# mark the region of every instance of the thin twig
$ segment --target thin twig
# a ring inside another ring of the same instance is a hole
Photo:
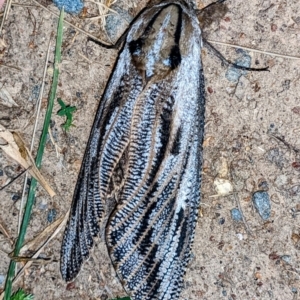
[[[14,178],[6,184],[4,186],[0,187],[0,191],[4,189],[11,184],[26,172],[28,172],[26,171],[30,168],[28,168],[24,170]]]
[[[20,72],[22,71],[22,69],[18,67],[12,66],[7,65],[0,63],[0,67],[2,67],[10,69],[16,70]]]
[[[207,39],[206,41],[213,44],[220,45],[228,46],[234,48],[238,48],[254,52],[268,55],[273,56],[285,58],[290,59],[294,59],[299,60],[300,58],[300,57],[296,56],[286,55],[284,55],[277,53],[267,51],[259,50],[248,47],[241,46],[233,44],[223,42],[219,42],[212,40]]]

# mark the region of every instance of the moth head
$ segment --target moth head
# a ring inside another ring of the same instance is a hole
[[[159,10],[146,24],[142,23],[137,31],[138,33],[128,44],[129,51],[131,55],[133,63],[137,69],[146,80],[156,77],[156,79],[160,79],[166,76],[179,66],[182,58],[180,48],[180,39],[182,23],[182,9],[180,6],[173,4],[169,4]]]

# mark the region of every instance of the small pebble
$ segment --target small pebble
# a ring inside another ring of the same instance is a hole
[[[292,293],[297,294],[298,293],[297,288],[293,287],[292,287],[291,291],[292,289]]]
[[[111,8],[118,13],[111,13],[107,16],[105,28],[107,33],[109,37],[112,41],[116,41],[121,33],[118,31],[122,31],[129,26],[127,25],[132,21],[133,17],[124,9],[115,5],[114,4]]]
[[[285,255],[281,256],[281,259],[285,262],[289,264],[291,264],[291,256],[289,255]]]
[[[243,234],[239,233],[236,234],[236,235],[239,240],[243,240],[244,239]]]
[[[226,76],[227,79],[232,82],[238,82],[239,78],[243,75],[244,75],[248,72],[246,70],[238,69],[233,66],[230,66],[227,71],[225,76]],[[245,51],[241,51],[241,57],[236,60],[235,61],[234,63],[240,66],[246,67],[250,67],[251,63],[251,57]]]
[[[1,168],[0,170],[0,176],[3,176],[4,174],[4,172]]]
[[[38,208],[43,211],[47,209],[48,207],[48,202],[45,200],[47,199],[43,200],[39,203]]]
[[[5,278],[6,278],[4,275],[0,274],[0,285],[1,285],[5,282]]]
[[[270,198],[268,193],[264,191],[257,191],[259,192],[255,192],[252,196],[252,199],[254,206],[262,219],[264,220],[268,220],[270,218],[271,210]]]
[[[57,211],[54,209],[50,209],[48,212],[47,219],[49,223],[55,222],[53,221],[55,220],[57,215]]]
[[[59,9],[63,9],[61,8],[64,7],[65,12],[75,14],[77,14],[82,10],[83,6],[83,2],[80,0],[53,0],[53,2]]]
[[[12,200],[15,201],[19,200],[21,198],[20,194],[13,194],[11,197]]]
[[[231,217],[234,221],[239,222],[243,221],[242,220],[242,215],[239,209],[235,208],[230,211],[231,213]]]
[[[218,225],[223,225],[225,223],[225,219],[223,216],[222,218],[220,218],[218,223],[220,224]]]
[[[29,101],[36,101],[38,99],[40,91],[40,85],[35,85],[32,90],[31,95],[29,98]]]
[[[4,173],[5,173],[7,177],[12,178],[16,177],[15,176],[15,170],[13,166],[6,166],[4,169]]]
[[[269,188],[268,183],[266,180],[260,180],[258,184],[258,188],[261,190],[266,191],[268,191]]]

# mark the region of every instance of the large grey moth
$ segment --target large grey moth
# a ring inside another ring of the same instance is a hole
[[[69,220],[62,243],[61,271],[64,279],[70,281],[76,277],[83,263],[88,257],[93,244],[93,238],[99,235],[104,237],[112,263],[121,282],[132,299],[178,299],[183,283],[183,278],[189,258],[194,235],[200,196],[205,101],[204,80],[200,55],[202,46],[201,32],[193,1],[189,0],[164,0],[146,7],[134,21],[126,34],[126,38],[96,114],[75,191]]]

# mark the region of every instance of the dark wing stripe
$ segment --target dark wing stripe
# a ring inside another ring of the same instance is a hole
[[[107,194],[100,196],[100,186],[107,189],[107,185],[102,185],[99,181],[99,173],[111,177],[113,169],[118,162],[115,162],[112,166],[104,168],[100,163],[101,156],[99,151],[113,151],[109,149],[101,150],[101,147],[105,133],[109,127],[107,123],[111,122],[110,118],[105,118],[106,114],[113,114],[112,108],[116,103],[110,104],[112,100],[111,95],[113,90],[119,90],[114,87],[120,85],[121,75],[124,74],[124,61],[126,58],[120,56],[116,69],[119,77],[109,83],[104,96],[97,112],[84,158],[76,187],[74,193],[72,207],[68,224],[64,236],[62,244],[61,265],[61,271],[63,278],[67,281],[74,279],[80,269],[83,262],[89,255],[89,251],[93,244],[93,237],[99,233],[101,223],[98,221],[103,221],[103,216],[106,209],[105,202]],[[120,102],[127,102],[124,98],[124,94],[138,95],[141,91],[134,92],[134,88],[127,81],[127,86],[123,89],[124,93],[120,97],[118,104],[125,105]],[[123,152],[124,145],[119,145],[119,153]],[[135,82],[140,81],[139,78],[129,78]],[[118,127],[124,124],[119,122]],[[122,122],[129,122],[126,119]],[[127,77],[129,72],[127,68]]]
[[[169,256],[168,252],[170,247],[172,250],[172,244],[171,240],[175,238],[180,223],[182,219],[182,208],[179,213],[175,213],[176,209],[176,202],[171,199],[166,195],[162,193],[160,198],[157,201],[165,207],[166,203],[173,204],[170,209],[166,218],[162,211],[160,208],[160,212],[155,211],[148,211],[156,217],[147,219],[144,215],[143,220],[151,220],[148,225],[148,231],[150,227],[151,228],[156,228],[156,230],[151,238],[152,242],[158,245],[164,245],[168,248],[163,248],[159,250],[160,254],[156,254],[163,258],[160,260],[164,261],[170,261],[171,258],[166,259],[165,255]],[[172,187],[171,191],[178,190],[178,184],[181,180],[181,176],[176,179],[177,185]],[[149,270],[148,274],[151,274],[151,277],[161,278],[163,276],[156,276],[159,274],[153,274],[153,270],[150,272]],[[144,253],[144,257],[151,258],[151,246],[148,253]],[[145,266],[143,261],[142,264],[137,265],[134,269],[141,269]],[[132,272],[130,276],[126,280],[130,281],[132,277],[135,277],[135,273]],[[141,248],[142,241],[137,242],[139,252]],[[162,223],[157,222],[157,217],[161,219]],[[186,166],[182,166],[181,170],[184,170]],[[164,270],[168,269],[166,265],[163,269]],[[151,261],[155,261],[155,257],[153,257]],[[150,283],[146,276],[145,280]],[[136,286],[136,290],[140,289]],[[135,279],[131,281],[136,281]],[[143,239],[144,237],[140,238]]]

